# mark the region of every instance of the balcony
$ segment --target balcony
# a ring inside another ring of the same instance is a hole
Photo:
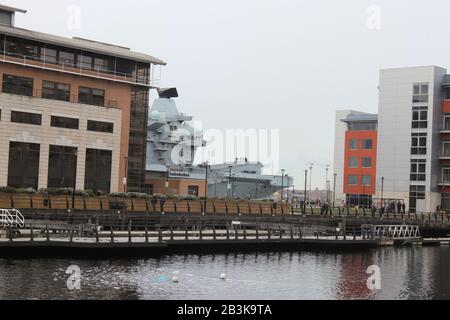
[[[91,99],[90,101],[79,102],[78,96],[57,91],[53,91],[45,90],[45,94],[39,89],[31,89],[27,87],[15,86],[9,86],[6,88],[2,88],[7,91],[0,92],[2,94],[8,94],[18,96],[58,101],[75,104],[89,105],[111,109],[119,109],[118,101],[108,100],[96,101]]]
[[[439,155],[439,159],[442,160],[450,160],[450,153],[443,153]]]
[[[76,75],[78,75],[105,80],[121,82],[136,85],[144,85],[150,87],[154,84],[150,79],[150,77],[140,77],[136,75],[117,72],[115,69],[114,71],[98,68],[94,69],[85,67],[81,64],[75,65],[69,62],[64,62],[51,60],[51,61],[44,58],[32,56],[21,55],[11,52],[5,51],[0,57],[0,62],[26,66],[41,69],[66,73]]]

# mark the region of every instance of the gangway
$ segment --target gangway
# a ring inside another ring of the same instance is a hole
[[[373,238],[383,239],[402,240],[417,240],[421,239],[419,226],[415,225],[364,225],[361,227],[364,233],[373,236]]]
[[[0,209],[0,225],[4,227],[17,227],[24,228],[25,224],[25,220],[24,217],[19,210],[15,209]]]

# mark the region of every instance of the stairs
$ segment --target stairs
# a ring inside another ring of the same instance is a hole
[[[23,216],[19,210],[13,209],[0,209],[0,226],[7,227],[13,227],[24,228],[25,224],[25,220]]]

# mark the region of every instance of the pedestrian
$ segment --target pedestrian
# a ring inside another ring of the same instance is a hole
[[[402,211],[404,215],[406,212],[406,204],[403,202],[402,207]]]
[[[399,213],[400,214],[402,210],[402,205],[400,201],[398,201],[397,204],[397,213]]]

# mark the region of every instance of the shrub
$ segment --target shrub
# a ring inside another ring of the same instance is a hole
[[[15,188],[11,187],[0,187],[0,193],[17,193],[17,190]]]
[[[90,197],[94,197],[96,196],[96,192],[93,191],[95,190],[89,189],[88,189],[84,191],[86,195],[84,195]]]
[[[19,188],[21,189],[17,189],[17,193],[28,194],[35,194],[38,192],[33,188]]]

